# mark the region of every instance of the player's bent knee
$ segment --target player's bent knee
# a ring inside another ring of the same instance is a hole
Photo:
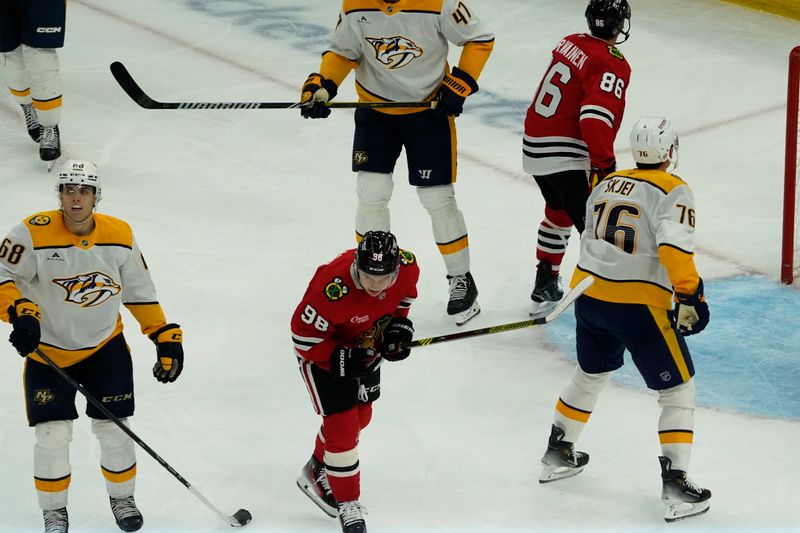
[[[358,199],[361,204],[377,204],[385,206],[389,201],[392,195],[394,185],[391,174],[360,171],[357,177],[357,195]]]
[[[573,383],[588,394],[598,394],[605,386],[609,380],[613,372],[608,372],[592,374],[586,373],[580,368],[576,368],[573,377]]]
[[[671,388],[659,391],[659,396],[658,403],[663,407],[672,407],[692,409],[695,407],[695,383],[692,377],[690,380],[679,385]]]
[[[439,212],[456,211],[457,207],[454,188],[452,184],[427,187],[417,187],[417,193],[421,203],[426,210],[432,214]]]
[[[59,70],[59,59],[55,49],[46,49],[34,48],[23,44],[23,53],[27,69],[32,75],[36,73],[47,73]]]
[[[69,445],[72,439],[73,429],[73,424],[71,420],[59,420],[40,423],[35,426],[36,445],[44,449],[59,449]]]
[[[103,446],[110,448],[116,448],[126,444],[131,438],[113,422],[109,420],[92,419],[92,432]],[[128,427],[129,425],[126,417],[119,420]]]

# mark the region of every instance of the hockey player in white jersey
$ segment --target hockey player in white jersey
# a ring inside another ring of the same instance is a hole
[[[3,0],[0,4],[0,59],[4,65],[5,80],[9,90],[22,109],[28,133],[34,142],[38,143],[40,159],[48,163],[48,171],[61,155],[61,147],[59,126],[62,102],[62,95],[59,60],[57,50],[63,47],[65,35],[66,4],[65,0]]]
[[[703,283],[696,270],[693,257],[695,220],[695,206],[692,192],[686,183],[669,171],[678,161],[678,137],[671,123],[663,117],[650,117],[639,120],[631,133],[632,152],[638,168],[609,174],[593,189],[586,206],[586,230],[582,233],[580,257],[571,282],[572,287],[589,274],[597,280],[575,303],[578,366],[558,399],[540,481],[545,483],[580,473],[589,461],[588,454],[574,450],[574,445],[589,419],[599,395],[614,371],[621,367],[626,347],[649,388],[657,391],[661,414],[657,426],[661,449],[662,498],[666,506],[665,520],[674,521],[703,513],[709,510],[711,491],[697,486],[687,476],[694,433],[695,384],[693,363],[684,336],[701,332],[709,322],[709,311],[704,296]]]
[[[356,109],[355,132],[352,156],[352,170],[358,173],[356,185],[358,200],[355,225],[357,241],[369,230],[390,231],[389,203],[394,187],[393,170],[402,148],[406,151],[410,184],[416,187],[420,201],[430,215],[434,238],[445,263],[449,285],[447,312],[460,326],[480,312],[477,300],[478,291],[471,273],[467,227],[455,198],[456,164],[456,130],[454,118],[461,114],[466,97],[478,90],[477,80],[493,48],[494,38],[465,0],[344,0],[329,48],[323,55],[319,73],[310,74],[301,90],[302,115],[307,118],[326,118],[331,112],[324,104],[335,96],[339,87],[351,70],[355,70],[356,89],[361,102],[435,102],[435,109],[407,108]],[[463,48],[457,65],[448,73],[448,42]]]
[[[71,479],[69,447],[74,419],[78,418],[75,402],[76,391],[34,352],[38,349],[82,385],[113,414],[127,424],[134,411],[133,373],[131,356],[121,329],[120,303],[125,305],[156,346],[157,359],[152,373],[159,382],[168,383],[176,380],[183,368],[182,331],[177,324],[167,322],[156,295],[147,265],[127,222],[94,211],[103,194],[96,166],[89,161],[69,160],[61,168],[56,187],[60,209],[31,215],[9,232],[0,245],[0,319],[13,325],[9,340],[19,354],[26,358],[24,375],[25,401],[29,425],[35,428],[34,479],[47,533],[68,532],[67,495]],[[115,520],[122,531],[137,531],[144,522],[133,497],[136,474],[136,461],[133,441],[89,402],[86,412],[100,445],[100,463]]]

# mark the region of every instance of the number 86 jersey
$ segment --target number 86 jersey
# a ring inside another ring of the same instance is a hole
[[[610,174],[591,191],[586,208],[586,230],[582,233],[580,256],[571,283],[573,287],[583,278],[593,274],[596,282],[584,293],[592,298],[615,303],[643,304],[665,309],[671,309],[673,289],[678,293],[693,294],[700,280],[693,259],[694,244],[695,210],[693,195],[688,185],[675,175],[659,170],[632,169]]]
[[[618,49],[603,40],[585,33],[566,36],[553,49],[551,62],[539,86],[526,116],[523,144],[523,165],[526,172],[535,176],[541,176],[574,170],[606,169],[615,162],[613,144],[621,123],[625,105],[625,96],[629,82],[631,70],[627,61]]]

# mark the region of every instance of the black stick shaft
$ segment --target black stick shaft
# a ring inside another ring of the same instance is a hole
[[[143,108],[152,110],[177,109],[289,109],[302,107],[299,102],[161,102],[154,100],[145,93],[132,77],[125,66],[119,62],[114,62],[109,66],[112,74],[117,82],[130,98]],[[330,108],[435,108],[435,101],[425,102],[330,102],[325,105]]]
[[[233,526],[235,519],[224,514],[199,493],[188,481],[163,459],[116,416],[112,413],[98,400],[94,397],[79,383],[54,362],[43,352],[37,347],[34,352],[40,357],[56,372],[66,381],[79,392],[96,408],[124,432],[182,484],[188,489],[221,518]]]

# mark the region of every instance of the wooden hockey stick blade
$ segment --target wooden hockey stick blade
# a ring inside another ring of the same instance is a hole
[[[281,109],[292,109],[301,107],[300,102],[161,102],[154,100],[145,93],[132,77],[127,69],[121,62],[115,61],[110,66],[111,73],[119,85],[132,100],[144,109]],[[330,108],[435,108],[435,101],[426,102],[329,102],[325,105]]]
[[[434,337],[419,339],[413,341],[406,347],[413,348],[470,337],[479,336],[524,328],[548,323],[553,321],[559,317],[568,307],[594,283],[594,278],[591,276],[587,276],[576,285],[573,289],[568,292],[556,306],[547,316],[529,320],[483,328]]]

